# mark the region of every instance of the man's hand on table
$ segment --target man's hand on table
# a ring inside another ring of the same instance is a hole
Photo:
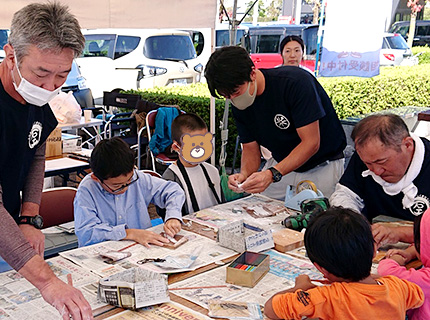
[[[372,225],[372,232],[377,248],[387,244],[394,244],[400,241],[399,236],[397,232],[395,227],[390,227],[380,224],[377,223]]]
[[[44,256],[44,244],[45,238],[44,234],[33,226],[28,224],[20,224],[19,227],[22,232],[27,240],[36,252],[42,257]]]
[[[174,237],[177,233],[181,231],[181,223],[178,219],[172,218],[171,218],[164,223],[164,232],[171,237]]]
[[[63,320],[69,320],[71,315],[74,320],[80,320],[93,319],[91,307],[80,291],[72,286],[70,277],[68,284],[58,279],[43,258],[35,254],[18,272],[39,290],[44,300],[58,310]]]
[[[372,225],[372,232],[377,248],[378,248],[387,244],[394,244],[400,241],[408,243],[413,243],[413,228],[411,227],[399,226],[401,227],[392,227],[377,223]]]
[[[40,291],[44,299],[58,310],[63,320],[69,320],[71,315],[73,320],[80,320],[93,319],[92,310],[89,304],[85,299],[81,292],[70,284],[67,284],[55,277],[54,277],[41,288]]]
[[[243,192],[243,189],[238,187],[238,185],[242,183],[246,180],[246,176],[245,175],[241,173],[236,173],[238,174],[233,174],[228,177],[228,188],[237,193]]]
[[[154,244],[158,246],[162,246],[166,243],[169,243],[169,240],[166,238],[157,233],[148,230],[140,229],[126,229],[126,240],[133,240],[143,245],[148,248],[150,247],[150,244]]]
[[[229,188],[234,191],[237,192],[257,193],[263,192],[273,181],[273,176],[270,170],[264,170],[264,171],[252,173],[245,181],[243,174],[237,174],[229,176]],[[239,183],[243,183],[242,184],[239,189],[238,185]]]

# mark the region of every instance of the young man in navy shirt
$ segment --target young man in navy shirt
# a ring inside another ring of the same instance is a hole
[[[311,180],[326,196],[330,196],[343,172],[344,161],[343,152],[346,145],[345,134],[331,102],[325,91],[312,75],[298,67],[286,66],[273,69],[256,69],[247,52],[242,47],[224,47],[212,54],[205,69],[205,75],[212,96],[216,97],[223,96],[230,99],[234,107],[232,111],[235,119],[243,149],[240,173],[231,175],[229,179],[229,187],[234,191],[245,191],[251,193],[262,193],[275,198],[283,199],[288,185],[296,186],[301,180]],[[262,171],[258,172],[261,160],[260,146],[267,148],[272,154],[274,161],[266,164]]]

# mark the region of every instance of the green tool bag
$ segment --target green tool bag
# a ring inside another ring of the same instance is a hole
[[[244,193],[237,193],[228,188],[228,176],[227,174],[224,166],[222,166],[221,169],[221,174],[220,178],[221,182],[221,187],[223,191],[225,199],[227,202],[241,198],[244,196]]]

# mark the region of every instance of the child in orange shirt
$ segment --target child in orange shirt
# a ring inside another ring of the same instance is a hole
[[[379,319],[401,320],[405,319],[406,310],[421,306],[424,300],[424,295],[420,287],[410,282],[392,276],[382,277],[375,279],[370,275],[371,266],[375,251],[374,243],[370,225],[363,216],[351,210],[342,208],[332,208],[313,217],[305,233],[305,246],[310,259],[316,267],[331,284],[319,287],[313,284],[307,275],[297,276],[295,286],[291,289],[277,293],[266,302],[264,311],[266,316],[272,319],[302,319],[302,317],[328,319]]]

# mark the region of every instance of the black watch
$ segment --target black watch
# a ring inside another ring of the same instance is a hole
[[[283,176],[276,168],[272,167],[271,167],[267,170],[270,170],[272,173],[273,177],[273,181],[274,183],[279,182],[282,178]]]
[[[18,217],[17,222],[17,224],[29,224],[33,226],[38,229],[42,229],[43,227],[43,220],[42,216],[38,215],[34,216],[22,216]]]

